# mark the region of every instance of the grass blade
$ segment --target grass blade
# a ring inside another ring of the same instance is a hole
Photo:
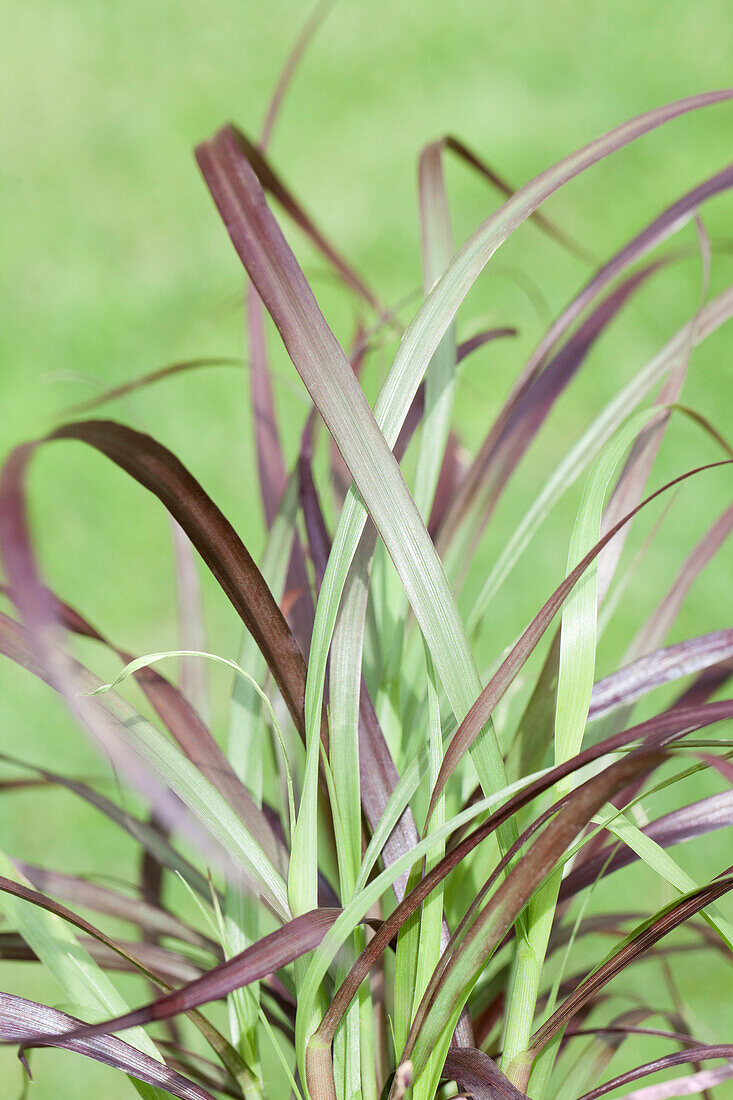
[[[79,1053],[126,1073],[137,1080],[150,1096],[150,1087],[159,1088],[181,1100],[215,1100],[211,1094],[158,1061],[117,1038],[108,1036],[85,1039],[73,1039],[64,1036],[64,1031],[74,1032],[83,1022],[52,1008],[5,993],[0,993],[0,1040],[6,1043],[19,1042],[22,1036],[30,1037],[34,1045],[49,1045]]]

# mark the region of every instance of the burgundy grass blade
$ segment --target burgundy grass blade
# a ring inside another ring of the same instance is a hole
[[[669,906],[660,916],[645,925],[630,942],[621,948],[582,983],[552,1015],[532,1038],[530,1053],[533,1059],[558,1031],[563,1028],[589,998],[594,995],[623,970],[656,944],[662,938],[679,927],[688,919],[733,889],[733,876],[725,875],[702,887]]]
[[[285,185],[262,153],[239,128],[230,123],[228,131],[257,177],[263,190],[269,192],[333,268],[343,283],[372,308],[383,313],[383,308],[374,293],[325,237]]]
[[[161,983],[171,986],[195,980],[201,973],[201,968],[180,954],[165,948],[143,942],[134,942],[118,939],[117,946],[127,954],[134,955],[138,962],[151,972],[155,972]],[[78,941],[102,969],[122,973],[140,974],[140,967],[128,962],[124,954],[114,951],[103,944],[82,934],[77,937]],[[7,961],[39,962],[38,958],[33,951],[17,933],[0,933],[0,958]]]
[[[728,790],[672,811],[643,827],[641,831],[664,849],[708,833],[733,825],[733,790]],[[595,882],[603,872],[604,877],[623,867],[635,862],[639,857],[629,846],[612,843],[602,848],[589,859],[582,859],[563,881],[560,891],[560,901],[565,900]]]
[[[15,865],[25,878],[39,891],[52,894],[86,909],[132,923],[140,929],[175,938],[181,941],[216,953],[220,950],[218,944],[199,933],[159,905],[153,905],[141,898],[129,896],[85,878],[39,867],[20,860],[14,860]]]
[[[733,674],[733,660],[727,660],[701,673],[689,687],[676,700],[673,706],[685,707],[698,705],[707,701],[725,685]]]
[[[23,1043],[29,1039],[34,1045],[59,1047],[84,1055],[156,1087],[160,1087],[182,1100],[215,1100],[211,1094],[166,1066],[114,1036],[98,1036],[87,1038],[73,1038],[65,1036],[64,1032],[75,1032],[84,1026],[83,1021],[44,1005],[5,993],[0,993],[0,1043]]]
[[[336,0],[322,0],[315,7],[299,34],[281,72],[268,105],[260,136],[260,148],[264,151],[269,144],[274,126],[282,107],[282,103],[301,60],[316,32],[333,6]]]
[[[474,1048],[450,1049],[444,1065],[442,1076],[444,1080],[455,1081],[461,1091],[476,1100],[526,1100],[525,1095],[512,1085],[491,1058],[482,1051]]]
[[[243,367],[243,359],[223,356],[188,360],[168,365],[146,373],[137,378],[106,390],[91,398],[64,409],[64,416],[72,416],[91,411],[111,401],[115,400],[160,381],[176,375],[201,368],[225,366]]]
[[[250,377],[250,396],[255,436],[255,448],[261,496],[267,529],[270,529],[277,513],[288,479],[272,389],[272,382],[266,347],[264,308],[254,285],[250,283],[247,288],[245,302],[251,368]],[[285,587],[284,613],[302,654],[307,658],[310,646],[314,613],[307,572],[299,537],[295,531]]]
[[[643,657],[594,684],[588,720],[597,719],[618,706],[633,702],[655,688],[701,671],[733,658],[733,629],[726,629],[699,636],[656,651]]]
[[[515,189],[464,143],[453,135],[446,135],[440,142],[436,143],[452,153],[495,187],[506,199],[515,194]],[[531,215],[531,219],[545,234],[584,262],[595,263],[594,257],[582,246],[576,242],[562,229],[537,210]]]
[[[629,650],[632,659],[647,653],[661,644],[675,620],[692,584],[721,547],[733,529],[733,505],[730,505],[712,526],[694,548],[683,564],[673,584],[649,619],[634,639]]]
[[[201,588],[195,557],[191,544],[178,524],[170,520],[175,562],[179,642],[179,649],[197,652],[207,651]],[[209,710],[208,685],[205,663],[199,658],[189,657],[180,659],[179,671],[180,691],[204,721],[208,721]]]
[[[629,276],[603,300],[597,306],[542,371],[513,402],[510,411],[499,413],[499,418],[487,436],[463,481],[446,516],[446,527],[441,546],[449,539],[477,501],[481,500],[481,515],[477,519],[477,531],[473,540],[483,531],[508,481],[561,395],[584,364],[592,348],[623,307],[651,276],[664,268],[673,257],[665,257],[650,264]],[[501,431],[494,430],[503,416]]]
[[[519,401],[541,371],[551,352],[573,323],[605,288],[632,265],[666,240],[691,219],[700,203],[733,185],[733,165],[729,165],[675,201],[601,267],[554,322],[520,374],[504,407],[484,445],[487,451],[496,444]]]
[[[428,521],[428,531],[431,537],[435,541],[442,522],[457,491],[466,474],[467,466],[461,455],[461,449],[456,435],[452,430],[448,437],[444,456],[436,486],[433,502]]]
[[[707,1079],[705,1083],[697,1082],[701,1086],[689,1092],[696,1092],[733,1075],[733,1045],[727,1044],[700,1045],[662,1057],[644,1065],[636,1067],[603,1084],[582,1096],[579,1100],[594,1100],[612,1090],[664,1069],[724,1057],[728,1062],[726,1075],[713,1080]],[[628,1100],[631,1096],[641,1100],[661,1100],[668,1096],[687,1095],[689,1090],[666,1092],[666,1086],[678,1083],[669,1081],[635,1092],[626,1094],[621,1100]]]
[[[514,337],[519,334],[519,330],[511,326],[501,326],[479,332],[474,336],[458,343],[456,350],[456,357],[457,363],[461,362],[477,350],[496,339]]]
[[[54,900],[41,893],[13,880],[0,875],[0,891],[20,899],[58,917],[105,946],[108,950],[121,957],[133,968],[143,974],[157,984],[167,985],[158,974],[147,967],[139,957],[133,952],[126,950],[119,941],[112,938],[85,919]],[[134,947],[143,947],[147,945],[141,944]]]
[[[601,534],[614,525],[616,521],[639,502],[671,417],[671,405],[681,409],[678,403],[687,372],[692,348],[690,343],[681,362],[673,369],[664,382],[654,403],[661,408],[667,407],[664,415],[648,424],[635,442],[620,474],[603,516]],[[605,598],[622,554],[629,531],[628,527],[604,552],[599,562],[598,583],[598,599],[599,607]],[[710,243],[700,220],[696,217],[702,262],[702,282],[699,310],[703,308],[709,290],[711,261]],[[715,430],[701,418],[703,425],[722,443]],[[728,456],[733,457],[728,447]]]
[[[251,368],[250,375],[250,396],[255,439],[255,446],[261,495],[267,528],[271,527],[287,482],[287,476],[274,402],[266,345],[264,310],[254,285],[249,284],[245,298],[246,324]]]
[[[317,947],[327,932],[331,928],[341,911],[319,909],[295,918],[249,947],[239,954],[214,967],[197,980],[147,1005],[118,1017],[93,1025],[82,1025],[73,1033],[77,1036],[87,1038],[122,1030],[175,1016],[224,997],[236,989],[267,977]],[[18,1036],[18,1041],[28,1046],[34,1042],[33,1033]]]
[[[304,736],[303,710],[306,668],[302,655],[282,614],[256,565],[232,526],[195,479],[173,454],[151,437],[110,421],[87,421],[63,426],[52,434],[49,439],[75,439],[86,443],[103,453],[157,497],[184,530],[217,580],[262,652],[299,732]],[[324,715],[323,736],[327,736]]]
[[[478,698],[449,743],[431,798],[428,813],[429,819],[450,775],[473,743],[507,689],[534,649],[562,604],[586,569],[619,530],[652,501],[664,492],[705,470],[729,463],[717,463],[690,471],[674,479],[649,496],[611,530],[607,532],[572,571],[544,604]]]

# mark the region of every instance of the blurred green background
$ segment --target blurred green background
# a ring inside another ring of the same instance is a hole
[[[256,137],[270,92],[309,6],[294,0],[207,0],[103,3],[33,0],[4,8],[3,64],[0,68],[3,203],[0,451],[44,431],[65,406],[166,363],[208,354],[242,355],[241,269],[195,167],[192,147],[229,118]],[[420,284],[415,164],[422,145],[448,131],[457,134],[517,185],[585,142],[648,107],[730,82],[733,24],[729,0],[540,1],[339,0],[309,50],[290,89],[271,147],[273,163],[326,232],[386,301],[397,301]],[[138,653],[176,646],[176,615],[169,531],[161,507],[102,458],[64,443],[39,454],[31,477],[31,508],[40,559],[53,587],[121,645]],[[726,163],[733,145],[733,106],[723,105],[684,117],[634,144],[563,189],[545,211],[603,259],[681,193]],[[589,271],[528,225],[500,251],[459,315],[459,335],[496,323],[517,325],[520,337],[485,349],[466,364],[455,412],[465,444],[476,448],[518,370],[548,324]],[[263,530],[253,463],[246,374],[218,367],[164,383],[106,411],[154,433],[181,456],[231,518],[255,555],[262,546]],[[522,467],[486,538],[464,597],[467,607],[486,567],[564,449],[601,406],[694,312],[700,296],[700,261],[694,257],[654,280],[604,338]],[[133,849],[63,793],[7,795],[0,801],[0,845],[11,853],[66,870],[134,877]],[[711,473],[681,495],[600,650],[600,672],[607,671],[670,582],[685,554],[730,499],[729,474]],[[56,702],[25,674],[2,664],[2,751],[73,774],[101,775],[102,765]],[[480,645],[484,665],[512,638],[562,574],[577,490],[560,506],[498,599]],[[729,332],[724,330],[694,353],[684,399],[730,433],[733,395]],[[35,1097],[131,1096],[125,1078],[67,1055],[44,1052],[34,1058]],[[730,555],[724,552],[694,588],[670,640],[730,625]],[[724,1038],[733,1024],[729,984],[706,965],[685,966],[682,987],[704,1038]],[[497,197],[462,168],[449,165],[448,179],[457,245],[496,207]],[[296,233],[290,236],[334,330],[346,342],[354,329],[355,308]],[[674,423],[655,471],[655,483],[719,454],[697,428]],[[294,454],[306,406],[294,370],[271,340],[288,453]],[[231,656],[240,631],[222,596],[204,579],[210,648]],[[60,1004],[58,990],[28,966],[2,964],[0,987]],[[732,200],[725,196],[704,207],[705,226],[716,244],[730,235]],[[680,855],[701,876],[723,867],[721,852],[704,845]],[[6,1096],[19,1095],[22,1075],[12,1053],[2,1054]],[[715,247],[712,292],[731,281],[731,258]],[[365,382],[371,397],[388,362],[388,349],[370,365]],[[225,714],[228,677],[213,673],[217,721]],[[644,905],[656,906],[669,895],[653,882]],[[115,667],[91,649],[85,653],[103,675]],[[656,515],[630,541],[628,560]],[[696,239],[690,226],[680,237],[690,246]],[[127,982],[132,1000],[144,990]]]

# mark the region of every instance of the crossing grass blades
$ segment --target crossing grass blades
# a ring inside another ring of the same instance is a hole
[[[732,715],[733,628],[666,644],[686,593],[733,527],[733,506],[716,518],[611,675],[596,679],[596,639],[623,594],[622,546],[637,517],[649,525],[668,503],[684,510],[702,478],[731,488],[731,450],[711,422],[679,401],[689,359],[733,316],[733,286],[708,299],[583,429],[551,475],[537,468],[538,495],[516,527],[503,531],[467,620],[460,608],[467,564],[474,556],[518,465],[597,341],[650,278],[681,256],[661,247],[733,181],[731,164],[682,195],[600,266],[541,213],[543,201],[603,158],[690,111],[730,112],[731,92],[701,94],[646,112],[569,155],[515,192],[456,137],[425,147],[418,162],[423,291],[410,320],[385,304],[320,231],[270,163],[267,144],[293,62],[284,75],[259,141],[228,124],[196,150],[198,166],[245,271],[250,391],[267,541],[258,563],[246,549],[251,530],[237,531],[179,459],[152,436],[96,414],[94,406],[204,364],[194,360],[127,383],[93,401],[46,437],[13,450],[0,477],[0,538],[7,610],[0,617],[0,650],[59,694],[125,782],[149,801],[152,814],[140,819],[95,786],[5,757],[6,786],[62,787],[109,819],[141,849],[140,895],[0,853],[1,957],[36,961],[56,978],[76,1015],[1,992],[0,1038],[33,1062],[51,1045],[125,1072],[141,1096],[425,1100],[435,1097],[593,1099],[610,1092],[652,1100],[709,1090],[733,1075],[733,1043],[700,1036],[675,985],[679,970],[704,954],[729,973],[733,931],[725,906],[733,875],[718,831],[733,824],[733,774],[725,723]],[[26,475],[36,450],[72,442],[101,452],[156,498],[175,523],[184,622],[178,649],[135,658],[45,585],[27,518]],[[504,325],[461,339],[462,302],[498,248],[528,219],[592,272],[528,358],[481,445],[468,459],[453,412],[456,371],[469,355],[514,332]],[[487,671],[476,664],[476,640],[498,594],[512,591],[515,567],[557,502],[575,482],[584,485],[574,524],[567,531],[567,571],[548,581],[546,601]],[[337,341],[280,226],[275,209],[335,273],[362,320],[347,348]],[[268,313],[312,403],[294,465],[283,457],[264,316]],[[452,156],[502,192],[502,203],[455,251],[443,167]],[[205,654],[201,636],[195,556],[220,584],[244,630],[239,654]],[[653,483],[653,464],[670,422],[692,416],[699,428],[701,461],[666,484]],[[631,874],[665,887],[668,905],[624,913],[595,904],[605,880]],[[229,665],[233,683],[228,729],[215,739],[205,719],[205,673],[212,660]],[[713,879],[694,879],[675,857],[675,847],[705,835],[720,864]],[[94,640],[120,660],[120,676],[109,686],[74,657],[76,637]],[[373,408],[358,377],[377,345],[394,351]],[[125,1003],[113,982],[116,971],[136,971],[150,983],[141,1008]],[[127,939],[102,930],[110,917],[127,922]],[[147,718],[130,701],[133,686],[145,696]],[[710,267],[710,244],[700,227],[703,268]],[[633,1002],[619,976],[637,975]],[[633,718],[640,699],[652,717]],[[656,1051],[637,1065],[631,1051]],[[181,657],[181,683],[168,679]]]

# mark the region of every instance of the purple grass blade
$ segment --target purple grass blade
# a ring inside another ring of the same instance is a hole
[[[678,402],[687,373],[693,342],[691,338],[682,360],[666,379],[655,401],[655,405],[666,410],[664,415],[648,424],[632,447],[603,514],[601,533],[609,529],[640,500],[671,417],[671,407]],[[601,554],[598,569],[598,603],[600,607],[608,591],[630,529],[626,528]],[[698,313],[702,310],[709,290],[711,261],[710,244],[699,218],[696,218],[702,261],[702,284]]]
[[[674,706],[686,707],[698,705],[707,701],[728,682],[733,673],[733,660],[727,660],[701,673],[691,685],[675,701]]]
[[[318,946],[326,933],[342,911],[318,909],[295,918],[238,954],[215,967],[193,982],[125,1015],[93,1025],[82,1025],[74,1032],[75,1036],[87,1038],[169,1018],[223,997],[234,990],[273,974]],[[35,1040],[31,1032],[19,1037],[18,1041],[28,1045]]]
[[[334,439],[330,437],[329,444],[332,490],[337,512],[341,510],[351,483],[351,475],[342,455]],[[349,358],[350,365],[357,379],[360,377],[369,349],[363,326],[358,324]]]
[[[592,973],[575,990],[557,1009],[533,1037],[529,1052],[533,1059],[553,1036],[562,1029],[588,999],[602,989],[606,984],[663,938],[691,917],[729,892],[733,887],[733,876],[725,875],[700,888],[667,907],[658,917],[644,924],[638,933]]]
[[[720,664],[733,658],[733,629],[725,629],[681,642],[646,655],[594,684],[588,720],[597,719],[619,706],[631,703],[658,687]]]
[[[55,431],[48,439],[74,439],[84,442],[102,452],[154,494],[183,528],[228,597],[263,654],[299,732],[304,736],[303,708],[306,668],[302,655],[282,614],[253,560],[231,525],[198,483],[172,453],[148,436],[111,421],[87,421],[67,425]],[[324,715],[321,735],[328,740]]]
[[[11,993],[0,993],[0,1043],[16,1043],[20,1034],[33,1035],[36,1046],[56,1046],[85,1056],[146,1083],[163,1089],[182,1100],[216,1100],[207,1091],[161,1063],[111,1035],[85,1040],[64,1037],[64,1032],[74,1032],[83,1022],[63,1012],[59,1012],[35,1001],[27,1001],[21,997],[13,997]],[[54,1041],[46,1040],[45,1036],[55,1036]]]
[[[247,335],[249,344],[250,372],[250,393],[255,439],[255,446],[261,495],[267,529],[271,527],[287,482],[287,476],[274,402],[266,345],[264,309],[254,286],[250,284],[247,289],[245,303]]]
[[[456,435],[452,430],[448,436],[444,455],[440,470],[427,526],[432,539],[436,541],[443,520],[453,499],[467,471],[467,466],[461,454],[461,448]]]
[[[224,366],[241,367],[245,364],[242,359],[230,357],[212,357],[189,360],[169,365],[144,374],[137,378],[106,390],[89,399],[64,409],[63,416],[72,416],[91,411],[106,403],[115,400],[160,381],[195,369]]]
[[[634,1090],[625,1094],[623,1100],[668,1100],[666,1098],[702,1094],[708,1100],[712,1100],[708,1090],[733,1077],[733,1060],[729,1060],[722,1066],[705,1070],[701,1069],[692,1074],[680,1077],[653,1085]]]
[[[645,826],[641,831],[664,849],[723,828],[733,826],[733,790],[728,790],[670,812]],[[563,881],[560,891],[560,901],[566,900],[596,881],[601,873],[606,876],[638,859],[637,853],[625,845],[610,844],[602,848],[590,858],[582,859]]]
[[[693,583],[724,543],[733,528],[733,505],[727,508],[698,543],[683,564],[673,584],[649,619],[633,640],[625,656],[627,661],[632,660],[649,652],[660,645],[677,617],[680,609]]]
[[[138,962],[148,970],[156,973],[161,983],[171,986],[195,980],[201,975],[201,968],[183,956],[166,948],[145,943],[116,940],[116,944],[124,954],[114,951],[98,941],[82,934],[77,937],[79,942],[102,969],[123,973],[140,974],[140,968],[127,961],[125,954],[134,955]],[[32,949],[15,933],[0,933],[0,958],[7,961],[39,962]]]
[[[180,649],[199,652],[207,650],[201,589],[193,548],[185,533],[175,521],[170,520],[176,568],[178,618]],[[210,707],[205,663],[199,659],[191,657],[181,659],[179,677],[181,693],[204,720],[208,721]]]
[[[228,131],[257,177],[263,190],[269,192],[333,268],[343,283],[361,299],[378,312],[383,313],[384,309],[374,293],[325,237],[285,185],[261,152],[240,129],[230,124]]]
[[[44,1005],[5,993],[0,993],[0,1043],[17,1043],[30,1036],[33,1043],[39,1046],[53,1046],[79,1053],[125,1073],[139,1080],[164,1089],[181,1100],[215,1100],[211,1094],[166,1066],[117,1038],[110,1036],[76,1039],[64,1036],[64,1032],[73,1032],[84,1026],[82,1021]]]
[[[23,900],[44,910],[58,917],[105,946],[108,950],[121,957],[133,968],[144,975],[158,985],[168,985],[155,972],[146,966],[135,952],[126,950],[119,941],[113,939],[82,917],[76,914],[61,904],[41,893],[13,880],[0,875],[0,891]],[[135,944],[135,949],[147,946]]]
[[[442,1075],[443,1079],[456,1082],[460,1090],[476,1100],[525,1100],[524,1094],[514,1087],[490,1057],[482,1051],[474,1048],[450,1049],[445,1062]]]
[[[135,842],[149,852],[164,866],[181,877],[193,890],[206,899],[210,899],[210,888],[207,879],[172,846],[166,836],[148,822],[137,818],[82,782],[20,762],[2,754],[0,758],[18,766],[31,768],[43,776],[47,782],[59,785],[98,810],[131,836]],[[22,659],[12,657],[6,644],[7,636],[4,629],[4,624],[0,621],[0,652],[16,660],[24,667],[28,667]]]
[[[84,878],[36,866],[20,860],[13,860],[20,873],[39,891],[49,893],[87,909],[131,923],[142,929],[152,931],[216,953],[220,950],[218,944],[201,934],[159,905],[153,905],[138,897],[132,897]]]
[[[519,330],[511,326],[502,326],[478,332],[476,335],[457,344],[456,353],[457,362],[459,363],[486,344],[496,339],[510,337],[514,337],[519,334]]]
[[[522,634],[519,640],[486,686],[457,730],[446,750],[438,778],[432,793],[428,814],[429,819],[448,779],[486,723],[494,709],[534,649],[567,596],[587,568],[624,524],[630,522],[638,512],[658,496],[703,470],[729,464],[718,463],[700,468],[682,475],[651,494],[619,523],[602,537],[555,591]]]
[[[473,544],[480,537],[509,479],[562,394],[586,361],[594,345],[626,304],[648,279],[669,264],[672,255],[651,263],[626,278],[595,308],[568,341],[516,399],[505,416],[499,432],[492,428],[468,471],[446,517],[444,544],[454,533],[473,507],[480,507],[473,534]]]
[[[298,461],[299,491],[299,500],[304,521],[309,551],[314,570],[316,595],[320,592],[322,582],[331,548],[331,541],[322,510],[312,471],[314,417],[310,417],[303,431]]]
[[[733,1045],[727,1044],[700,1045],[662,1057],[644,1065],[636,1067],[585,1094],[580,1100],[594,1100],[610,1091],[661,1070],[677,1066],[719,1058],[733,1059]],[[686,1095],[686,1092],[664,1092],[665,1086],[672,1082],[663,1082],[656,1086],[626,1094],[621,1100],[627,1100],[631,1097],[638,1097],[638,1093],[645,1093],[644,1100],[661,1100],[668,1096]],[[733,1074],[733,1064],[729,1061],[727,1067],[729,1076]],[[652,1089],[661,1091],[652,1093]]]
[[[506,198],[510,198],[516,190],[463,142],[454,136],[446,135],[440,144],[474,170],[496,188]],[[591,253],[575,241],[562,229],[537,210],[531,215],[531,219],[544,233],[578,258],[588,263],[596,263]]]
[[[274,126],[282,107],[282,103],[301,60],[317,31],[334,4],[335,0],[322,0],[315,7],[299,34],[282,70],[273,93],[268,104],[259,142],[260,148],[264,151],[269,144]]]
[[[733,165],[729,165],[685,194],[668,207],[599,269],[553,324],[530,358],[516,382],[501,414],[492,430],[493,438],[487,439],[485,447],[493,446],[502,432],[517,402],[538,375],[552,350],[574,322],[592,302],[613,280],[684,226],[692,218],[700,203],[733,185]]]

